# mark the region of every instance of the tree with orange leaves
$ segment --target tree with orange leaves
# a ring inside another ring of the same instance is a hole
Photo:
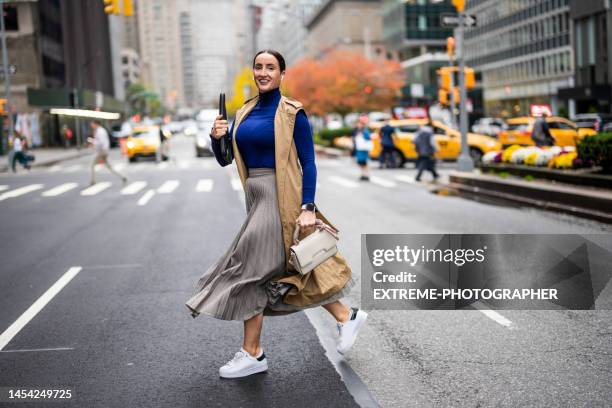
[[[292,67],[288,68],[284,86],[288,94],[303,103],[307,111],[321,116],[330,113],[339,113],[344,117],[347,113],[389,109],[397,99],[404,83],[404,75],[400,64],[394,61],[382,60],[369,60],[359,53],[344,51],[335,51],[318,60],[306,57]]]

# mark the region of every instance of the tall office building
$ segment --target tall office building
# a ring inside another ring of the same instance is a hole
[[[513,116],[530,114],[530,104],[549,104],[554,113],[568,112],[568,105],[558,97],[558,89],[574,86],[573,54],[570,36],[569,0],[473,0],[467,2],[466,13],[476,15],[478,25],[467,30],[465,47],[467,64],[482,73],[482,82],[485,110],[488,115]]]
[[[437,99],[437,76],[436,71],[441,67],[449,64],[449,58],[446,52],[446,39],[454,34],[451,28],[441,26],[441,14],[457,14],[453,5],[447,0],[435,4],[427,0],[410,0],[401,2],[396,0],[383,0],[383,37],[388,53],[388,57],[399,61],[406,72],[406,85],[402,91],[404,104],[417,105],[434,103]]]
[[[231,93],[234,77],[248,62],[251,57],[246,55],[249,48],[248,2],[244,0],[185,0],[183,9],[179,16],[184,86],[187,104],[194,108],[214,107],[218,103],[219,92]]]
[[[140,46],[141,68],[145,84],[153,89],[160,95],[160,99],[170,108],[176,108],[184,104],[183,89],[183,72],[182,67],[179,17],[183,1],[151,0],[139,0],[137,9],[138,23],[138,34]],[[208,17],[200,21],[207,21],[212,20]]]
[[[575,113],[589,113],[595,111],[601,113],[612,113],[612,6],[610,1],[600,0],[591,1],[577,0],[570,0],[570,15],[573,25],[573,36],[575,63],[575,86],[560,90],[559,94],[560,98],[568,101],[570,117]]]

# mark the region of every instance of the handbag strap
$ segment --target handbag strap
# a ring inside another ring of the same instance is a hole
[[[334,229],[330,226],[319,219],[315,219],[315,227],[318,229],[323,230],[323,229],[327,231],[337,240],[339,240],[338,234],[338,231]],[[294,232],[293,239],[294,245],[297,245],[299,242],[299,238],[298,240],[300,229],[300,225],[296,222],[296,227]]]

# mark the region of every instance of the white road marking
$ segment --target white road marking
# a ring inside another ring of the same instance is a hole
[[[164,194],[172,193],[179,185],[181,183],[177,180],[168,180],[157,189],[157,193]]]
[[[181,169],[188,169],[190,167],[191,163],[191,162],[186,161],[182,161],[178,163],[178,167]]]
[[[488,308],[485,305],[478,301],[471,304],[474,308],[478,310],[486,316],[502,326],[510,328],[514,327],[514,323],[500,314],[499,313]]]
[[[32,185],[25,186],[14,190],[8,191],[0,195],[0,201],[7,200],[5,199],[17,197],[28,193],[34,191],[44,188],[42,184],[30,184]]]
[[[46,191],[42,193],[42,196],[47,197],[57,196],[73,189],[77,187],[79,185],[76,183],[65,183]]]
[[[209,192],[212,190],[213,186],[213,180],[209,179],[201,179],[196,186],[196,192]]]
[[[111,164],[114,169],[118,171],[119,171],[123,170],[126,166],[126,164],[122,162],[118,162],[120,163],[113,164],[115,163]]]
[[[84,196],[92,196],[97,194],[110,187],[113,184],[110,182],[99,182],[90,187],[86,188],[85,190],[81,191],[81,195]]]
[[[213,163],[210,161],[206,160],[201,162],[201,167],[205,169],[209,169],[213,167]]]
[[[138,204],[139,206],[143,206],[147,204],[151,198],[155,195],[155,190],[151,190],[153,189],[149,190],[139,199]]]
[[[58,165],[53,165],[47,169],[47,172],[56,172],[62,170],[62,166]]]
[[[392,188],[396,187],[397,185],[395,182],[382,178],[374,176],[370,176],[370,181],[375,184],[379,185],[383,187]]]
[[[64,172],[75,172],[80,170],[83,169],[83,165],[79,164],[77,164],[68,167],[64,169]]]
[[[158,168],[156,169],[162,170],[167,168],[168,166],[168,162],[164,161],[159,163],[158,163],[156,167]]]
[[[0,185],[0,191],[4,191],[9,189],[9,186],[7,185]]]
[[[147,183],[143,181],[137,181],[130,184],[122,189],[121,192],[122,195],[133,195],[139,192],[146,187]]]
[[[61,351],[74,350],[74,348],[70,347],[58,347],[56,348],[43,348],[27,349],[7,350],[0,350],[0,353],[23,352],[29,352],[50,351]]]
[[[356,182],[339,176],[331,176],[330,175],[329,180],[340,185],[351,188],[357,188],[360,184]]]
[[[232,178],[231,181],[232,188],[237,191],[242,190],[243,188],[241,181],[239,178]]]
[[[419,183],[415,181],[414,177],[409,176],[405,175],[396,175],[394,178],[398,181],[405,183],[412,184],[417,184]]]
[[[79,266],[72,267],[61,277],[44,293],[10,326],[0,335],[0,350],[2,350],[20,331],[31,320],[58,294],[83,268]]]

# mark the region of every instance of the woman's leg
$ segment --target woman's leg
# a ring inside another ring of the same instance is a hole
[[[335,302],[324,305],[323,306],[338,322],[343,323],[349,320],[351,313],[351,309],[343,304],[339,301],[335,301]]]
[[[260,343],[260,339],[262,330],[263,320],[263,313],[261,313],[249,319],[244,321],[244,336],[243,347],[250,355],[254,357],[258,356],[261,350]]]

